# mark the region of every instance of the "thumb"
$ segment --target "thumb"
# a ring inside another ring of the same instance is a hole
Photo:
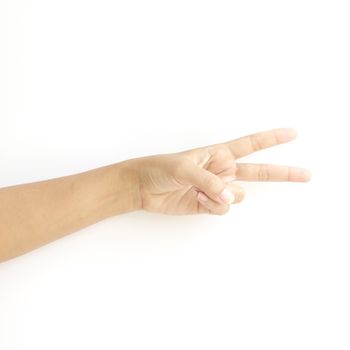
[[[179,170],[179,174],[177,174],[177,179],[183,184],[192,185],[198,188],[202,192],[212,199],[217,202],[226,204],[230,204],[234,202],[235,198],[234,194],[227,188],[225,182],[218,176],[205,169],[204,169],[190,161],[182,166]]]

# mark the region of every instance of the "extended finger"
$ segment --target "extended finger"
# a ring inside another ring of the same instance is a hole
[[[248,155],[257,151],[271,147],[288,142],[292,141],[296,138],[297,134],[296,130],[291,128],[281,128],[253,134],[234,140],[223,143],[228,146],[235,158],[240,158]]]
[[[309,170],[301,168],[286,166],[267,164],[249,164],[241,163],[237,165],[236,180],[247,181],[276,181],[299,182],[308,182],[311,178],[311,174]]]

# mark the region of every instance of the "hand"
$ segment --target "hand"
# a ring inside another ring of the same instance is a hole
[[[222,143],[203,147],[172,154],[156,155],[137,159],[141,202],[141,208],[150,212],[181,215],[188,214],[198,214],[202,213],[222,215],[228,212],[230,204],[242,202],[244,195],[244,190],[232,182],[236,180],[245,181],[278,181],[305,182],[309,181],[311,176],[309,170],[285,166],[265,164],[252,164],[236,163],[237,160],[254,152],[294,140],[297,132],[293,129],[277,129],[269,131],[258,133]]]

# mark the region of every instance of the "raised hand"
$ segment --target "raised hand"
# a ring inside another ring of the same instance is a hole
[[[244,190],[233,181],[276,181],[305,182],[309,181],[311,176],[308,170],[300,168],[278,165],[237,163],[237,160],[254,152],[294,140],[297,136],[295,129],[285,128],[257,133],[226,142],[188,150],[177,153],[157,155],[134,159],[139,175],[141,206],[145,211],[177,215],[207,213],[221,215],[227,213],[231,204],[241,202],[244,196]]]

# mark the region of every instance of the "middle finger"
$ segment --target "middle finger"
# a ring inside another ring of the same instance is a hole
[[[309,170],[302,168],[279,165],[267,164],[256,164],[239,163],[237,166],[236,176],[236,180],[247,181],[276,181],[299,182],[308,182],[311,178],[311,174]]]

